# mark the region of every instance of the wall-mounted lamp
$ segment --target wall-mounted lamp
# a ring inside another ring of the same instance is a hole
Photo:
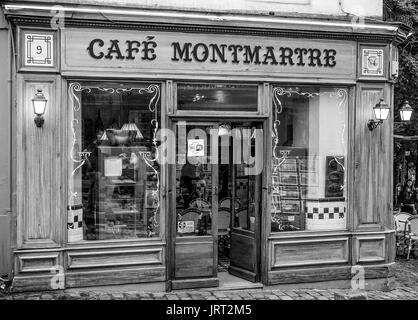
[[[37,89],[37,92],[32,100],[35,116],[36,114],[34,121],[37,127],[42,127],[44,123],[44,120],[43,115],[44,115],[47,103],[47,100],[43,94],[41,89]]]
[[[385,103],[383,98],[382,97],[378,103],[377,103],[373,109],[373,110],[375,114],[375,118],[378,120],[369,120],[367,124],[370,131],[374,130],[376,128],[383,123],[383,121],[387,119],[390,111],[390,109],[389,105]]]
[[[413,110],[411,106],[409,105],[408,101],[404,101],[404,102],[400,110],[400,116],[402,121],[410,121],[412,114]]]

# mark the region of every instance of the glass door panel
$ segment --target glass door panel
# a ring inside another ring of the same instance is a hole
[[[217,140],[217,131],[210,130],[216,127],[213,123],[185,122],[177,122],[176,127],[177,134],[176,151],[176,165],[175,169],[176,189],[175,206],[176,210],[175,231],[175,279],[195,278],[200,286],[214,286],[218,283],[216,278],[217,274],[216,268],[217,262],[217,230],[218,186],[218,166],[211,161],[212,150],[211,142]],[[172,285],[176,286],[176,280]],[[178,283],[179,287],[184,284]]]
[[[231,222],[230,251],[230,265],[229,269],[230,273],[254,282],[259,281],[260,233],[260,217],[261,177],[261,172],[248,170],[258,161],[262,160],[256,157],[261,155],[263,151],[263,145],[255,138],[257,134],[262,134],[258,129],[256,125],[251,123],[248,124],[244,123],[236,126],[232,135],[238,136],[242,139],[233,139],[233,158],[231,182],[233,208],[231,208],[233,215]]]
[[[206,236],[212,234],[212,182],[213,166],[210,160],[211,149],[209,135],[211,127],[203,125],[186,125],[184,133],[184,137],[181,137],[183,128],[179,127],[179,139],[177,140],[178,160],[176,167],[176,202],[177,224],[177,237],[190,236]]]

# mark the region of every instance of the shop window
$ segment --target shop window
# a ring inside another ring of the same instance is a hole
[[[253,111],[251,112],[257,111],[257,106],[258,86],[256,85],[217,84],[211,83],[212,84],[189,83],[187,84],[177,84],[177,109],[180,110],[215,111]]]
[[[159,236],[160,196],[160,167],[157,160],[158,155],[156,151],[158,146],[156,135],[160,122],[160,85],[140,83],[125,83],[119,84],[104,82],[100,83],[70,82],[68,91],[69,103],[69,144],[68,208],[68,241],[129,239],[153,237]]]
[[[275,87],[273,93],[272,172],[271,225],[272,232],[308,230],[332,230],[345,229],[347,218],[346,202],[347,186],[346,182],[347,176],[346,170],[347,158],[347,126],[348,90],[344,88],[314,87]]]

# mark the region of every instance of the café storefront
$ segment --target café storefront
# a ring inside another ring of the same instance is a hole
[[[141,288],[177,289],[220,286],[225,274],[265,285],[310,285],[349,286],[354,266],[361,266],[369,285],[388,285],[394,260],[394,233],[391,211],[392,173],[392,117],[369,128],[368,121],[375,118],[374,107],[380,101],[392,110],[393,81],[396,77],[397,44],[405,34],[399,26],[373,22],[360,28],[342,20],[323,22],[316,20],[263,17],[217,20],[185,14],[168,19],[133,10],[131,15],[114,13],[111,19],[100,18],[92,11],[77,19],[66,15],[65,28],[51,30],[48,10],[6,9],[5,13],[12,25],[17,55],[14,88],[17,103],[14,112],[13,133],[15,165],[14,190],[16,195],[13,208],[17,218],[14,258],[14,290],[52,289],[121,284],[140,284]],[[34,114],[37,103],[42,109]]]

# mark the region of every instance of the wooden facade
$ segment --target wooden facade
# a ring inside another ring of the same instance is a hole
[[[350,282],[353,266],[364,266],[366,279],[391,279],[395,253],[395,238],[392,213],[392,113],[387,121],[373,131],[368,130],[367,121],[374,118],[369,95],[377,92],[393,108],[394,65],[396,45],[405,35],[401,26],[374,22],[359,30],[339,21],[336,26],[319,24],[312,20],[298,29],[292,28],[282,19],[267,26],[256,22],[222,22],[188,20],[185,13],[183,20],[153,19],[148,17],[113,15],[109,17],[114,23],[99,18],[92,13],[87,13],[80,19],[66,18],[66,28],[56,31],[49,27],[50,11],[6,10],[6,15],[12,24],[18,59],[14,78],[13,136],[14,198],[12,211],[17,218],[14,258],[14,289],[18,291],[136,283],[152,283],[176,289],[219,285],[216,270],[216,235],[192,238],[175,238],[175,165],[161,165],[161,230],[158,238],[118,241],[86,241],[68,244],[66,229],[68,182],[68,84],[75,80],[105,81],[109,80],[150,81],[161,87],[161,127],[174,128],[177,121],[216,122],[220,120],[252,120],[263,128],[267,144],[263,145],[264,168],[258,183],[260,189],[255,233],[234,232],[232,238],[242,250],[234,252],[236,265],[232,274],[268,285],[341,281]],[[347,229],[338,231],[271,232],[270,204],[271,192],[271,144],[273,87],[278,84],[342,85],[348,87]],[[337,66],[333,68],[287,65],[214,63],[197,61],[181,64],[173,61],[171,43],[177,41],[181,43],[231,44],[317,48],[321,51],[331,49],[338,51]],[[197,111],[187,112],[176,109],[176,83],[189,81],[207,81],[249,83],[258,85],[258,110],[253,112],[225,112]],[[91,58],[87,49],[91,40],[99,38],[106,44],[94,47],[96,56],[108,47],[110,39],[118,39],[121,45],[129,40],[142,41],[152,35],[162,61],[115,59],[110,60]],[[24,35],[29,33],[50,34],[53,38],[53,65],[49,67],[25,65]],[[362,76],[362,52],[363,48],[383,50],[383,73],[379,76]],[[43,129],[34,126],[31,98],[40,87],[48,100]],[[216,213],[212,224],[216,230]],[[215,203],[211,210],[218,210]]]

